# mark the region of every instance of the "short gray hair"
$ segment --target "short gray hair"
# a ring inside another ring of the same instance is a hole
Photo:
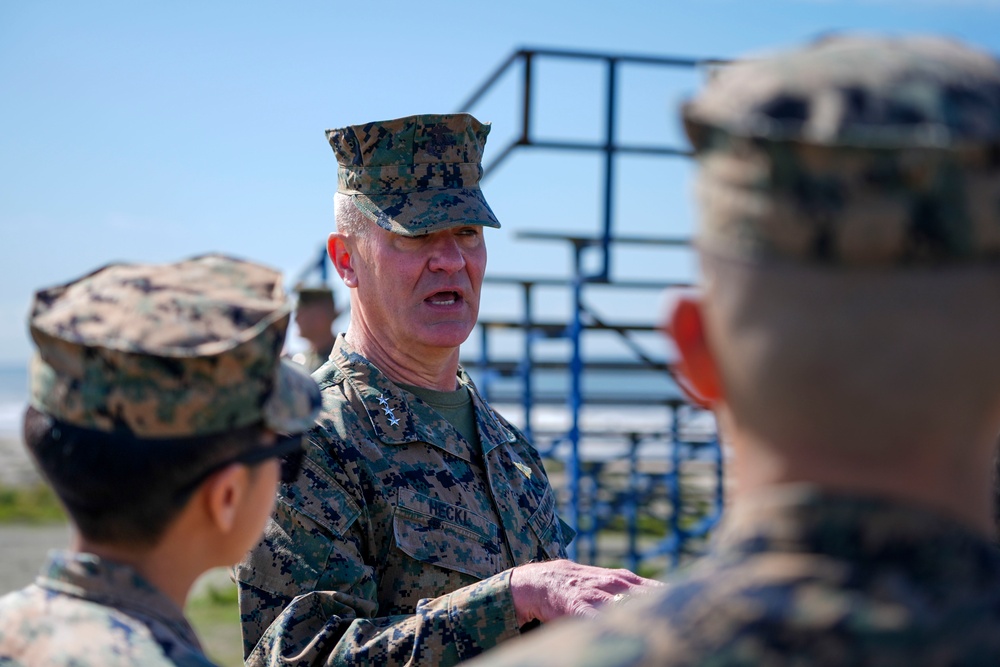
[[[334,206],[337,231],[347,236],[361,238],[366,237],[372,221],[361,211],[357,208],[350,196],[337,192],[334,196]]]

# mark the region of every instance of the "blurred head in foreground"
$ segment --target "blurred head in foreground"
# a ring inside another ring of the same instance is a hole
[[[683,356],[682,369],[695,390],[716,408],[735,443],[748,449],[740,459],[740,483],[806,480],[894,494],[921,483],[901,472],[902,465],[919,469],[920,476],[949,475],[953,482],[989,479],[988,448],[1000,419],[1000,357],[995,350],[1000,324],[1000,234],[1000,68],[992,57],[947,40],[925,37],[890,39],[849,36],[824,39],[798,51],[745,61],[723,69],[682,112],[699,166],[697,190],[701,214],[697,242],[704,277],[701,299],[681,301],[669,326]],[[965,497],[939,500],[954,509],[969,502]]]
[[[31,405],[25,417],[25,441],[34,459],[59,496],[83,538],[98,544],[154,545],[206,481],[214,480],[229,463],[254,462],[277,475],[277,459],[298,449],[292,443],[280,444],[278,433],[289,436],[308,429],[318,408],[318,387],[300,368],[279,358],[291,307],[281,289],[281,274],[260,265],[221,256],[204,256],[168,265],[112,264],[70,283],[37,292],[29,323],[37,351],[31,369]],[[254,542],[267,515],[266,511],[231,552],[233,562]]]

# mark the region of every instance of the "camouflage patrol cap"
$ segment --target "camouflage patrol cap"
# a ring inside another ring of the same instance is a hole
[[[835,265],[923,265],[1000,259],[1000,65],[993,56],[945,39],[930,37],[890,38],[848,35],[825,38],[803,48],[739,62],[721,69],[698,96],[683,107],[683,121],[701,167],[697,187],[701,216],[698,243],[702,249],[753,259],[779,258]]]
[[[36,409],[72,425],[107,432],[124,432],[146,439],[206,436],[259,422],[282,433],[297,433],[310,428],[321,404],[317,384],[295,364],[279,359],[290,314],[290,304],[282,289],[280,273],[258,264],[219,255],[207,255],[165,265],[111,264],[69,283],[36,292],[29,319],[30,334],[38,348],[30,370],[31,403]]]
[[[355,205],[369,218],[385,229],[406,236],[416,236],[447,228],[465,225],[501,226],[484,197],[479,185],[483,173],[481,162],[489,127],[468,114],[420,115],[345,127],[325,131],[338,161],[338,192],[351,197]]]
[[[335,308],[335,294],[331,287],[327,285],[307,285],[303,283],[299,283],[294,286],[293,290],[297,296],[299,305],[322,304],[332,304]]]

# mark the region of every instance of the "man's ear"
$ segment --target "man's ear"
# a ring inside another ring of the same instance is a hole
[[[675,367],[676,371],[675,379],[691,400],[702,407],[710,408],[723,397],[722,389],[715,360],[711,352],[705,331],[700,299],[684,296],[677,300],[666,331],[674,342],[679,354],[679,359]]]
[[[349,289],[357,286],[357,276],[353,266],[353,258],[352,251],[348,248],[346,236],[339,232],[329,234],[327,246],[328,254],[335,269]]]
[[[249,471],[245,465],[233,464],[212,475],[204,482],[200,491],[203,498],[209,518],[220,532],[227,533],[231,532],[236,522],[243,499],[248,491],[249,479]]]

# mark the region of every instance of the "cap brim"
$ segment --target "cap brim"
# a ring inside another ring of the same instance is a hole
[[[321,397],[317,383],[309,376],[303,367],[287,359],[282,358],[276,376],[273,390],[262,409],[264,423],[274,431],[291,434],[303,432],[312,427],[321,407]]]
[[[356,206],[368,217],[386,230],[405,236],[418,236],[445,229],[468,225],[478,225],[499,228],[500,224],[479,188],[452,188],[430,189],[404,193],[378,194],[355,194],[352,198]]]

